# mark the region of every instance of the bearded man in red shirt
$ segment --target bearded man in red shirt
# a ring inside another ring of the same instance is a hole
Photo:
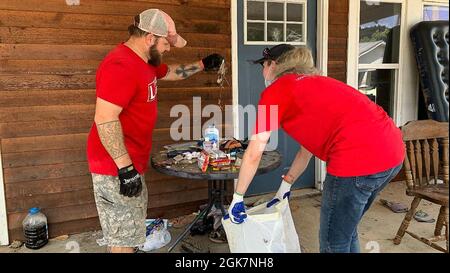
[[[213,54],[195,63],[184,65],[167,65],[162,63],[162,55],[173,46],[180,48],[185,46],[186,42],[176,31],[175,24],[168,14],[158,9],[150,9],[144,11],[135,17],[135,23],[128,28],[130,36],[126,42],[119,45],[109,53],[99,66],[96,77],[96,105],[94,123],[88,136],[87,153],[89,168],[93,178],[94,195],[104,238],[110,252],[134,252],[137,247],[144,244],[146,239],[146,222],[148,197],[147,189],[143,175],[147,169],[149,157],[152,146],[152,134],[157,118],[157,80],[175,81],[185,79],[200,71],[218,70],[224,59],[219,54]]]

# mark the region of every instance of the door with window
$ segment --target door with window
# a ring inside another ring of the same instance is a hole
[[[261,66],[252,64],[248,61],[261,58],[264,49],[282,43],[287,43],[297,46],[307,46],[315,53],[316,47],[315,43],[316,35],[316,0],[237,0],[237,25],[238,43],[238,104],[244,107],[248,105],[257,105],[262,91],[265,89]],[[246,194],[252,195],[277,191],[281,181],[281,175],[287,172],[300,146],[281,130],[273,134],[278,134],[278,141],[277,150],[283,154],[283,164],[276,170],[267,174],[255,177]],[[294,189],[311,187],[315,186],[314,160],[311,160],[310,164],[298,181],[294,185]],[[239,132],[241,138],[249,137],[255,120],[249,116],[243,120],[239,120],[240,128],[246,128]]]

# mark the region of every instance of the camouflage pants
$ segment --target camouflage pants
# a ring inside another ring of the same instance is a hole
[[[146,239],[145,235],[146,231],[145,221],[147,214],[147,207],[148,199],[147,188],[144,182],[140,196],[136,197],[127,197],[120,194],[120,182],[118,177],[94,174],[92,173],[94,194],[96,205],[104,238],[109,246],[118,247],[135,247],[144,244]],[[141,180],[145,181],[143,175]]]

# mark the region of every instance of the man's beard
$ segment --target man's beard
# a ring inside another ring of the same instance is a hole
[[[162,60],[162,54],[160,54],[156,47],[156,45],[154,45],[150,48],[149,52],[150,58],[148,61],[149,64],[153,66],[157,67],[161,64]]]

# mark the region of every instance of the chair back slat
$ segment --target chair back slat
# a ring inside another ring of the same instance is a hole
[[[414,145],[412,141],[407,141],[406,146],[406,157],[408,158],[408,162],[409,168],[411,175],[411,182],[414,184],[416,180],[416,162],[414,152]]]
[[[430,159],[431,154],[430,153],[430,148],[428,140],[423,140],[422,145],[422,155],[424,163],[425,176],[425,180],[426,184],[430,183],[430,170],[431,166]]]
[[[422,186],[424,185],[422,172],[423,168],[422,163],[422,152],[420,140],[415,140],[414,142],[415,150],[414,148],[415,154],[416,163],[417,169],[416,167],[417,172],[416,177],[420,186]]]
[[[430,140],[432,141],[432,147],[431,145],[432,153],[433,170],[433,174],[434,182],[436,184],[438,179],[439,171],[439,147],[438,140],[434,138],[434,139]]]
[[[406,178],[407,188],[410,190],[414,189],[414,184],[413,171],[412,173],[411,166],[409,158],[411,158],[407,155],[405,158],[404,163],[404,167]]]
[[[405,145],[406,154],[404,164],[404,168],[406,177],[406,181],[408,189],[412,189],[430,184],[437,184],[438,178],[443,179],[444,183],[448,184],[449,176],[448,166],[449,162],[448,154],[449,142],[448,122],[439,122],[431,120],[409,122],[401,128]]]
[[[443,149],[443,172],[443,179],[444,183],[448,185],[449,181],[449,140],[448,135],[447,137],[443,139],[442,143]]]

